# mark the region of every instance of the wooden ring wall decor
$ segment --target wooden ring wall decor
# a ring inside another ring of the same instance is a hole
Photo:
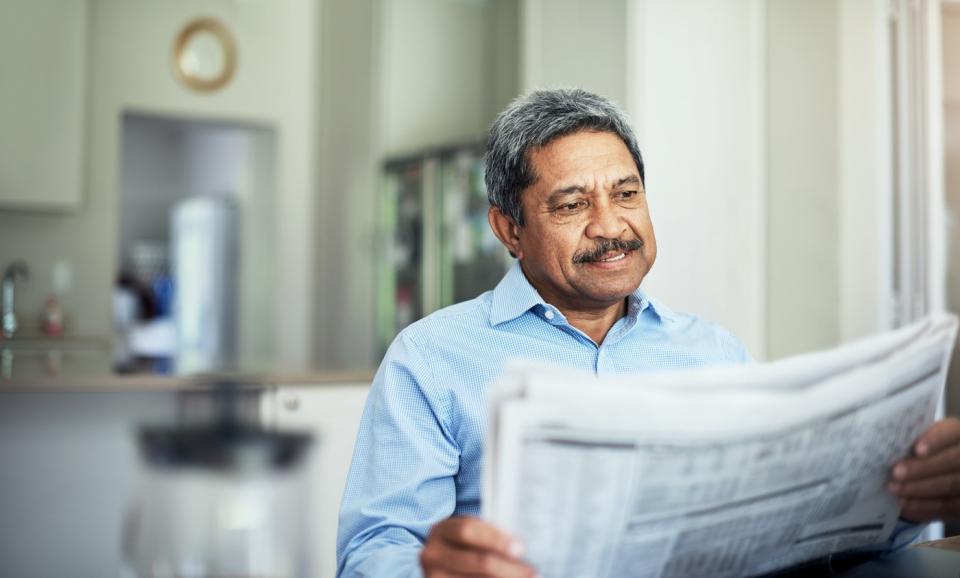
[[[179,80],[191,89],[202,92],[212,92],[220,89],[232,79],[237,65],[237,51],[233,36],[224,24],[213,18],[206,17],[191,21],[180,31],[174,44],[173,61],[174,70]]]

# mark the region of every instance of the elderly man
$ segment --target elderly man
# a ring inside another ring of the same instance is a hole
[[[338,575],[379,577],[446,576],[533,577],[537,572],[522,562],[523,548],[516,540],[479,518],[486,389],[509,357],[525,357],[603,374],[743,363],[751,359],[738,339],[721,328],[689,315],[675,312],[646,294],[639,286],[656,258],[656,243],[646,201],[643,162],[634,136],[623,115],[612,103],[583,90],[536,91],[511,103],[490,129],[486,163],[490,226],[517,261],[493,291],[437,312],[401,331],[387,353],[373,382],[362,421],[342,506],[338,542]],[[958,513],[960,426],[955,420],[936,424],[917,444],[917,457],[897,466],[890,489],[907,500],[904,515],[918,521]]]

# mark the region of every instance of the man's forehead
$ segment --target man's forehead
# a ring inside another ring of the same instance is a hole
[[[543,146],[531,149],[528,153],[528,161],[541,171],[556,174],[566,172],[581,172],[594,171],[615,165],[627,165],[636,170],[636,163],[628,147],[619,136],[614,133],[584,131],[562,136]]]

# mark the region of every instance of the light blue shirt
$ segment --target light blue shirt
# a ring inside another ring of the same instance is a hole
[[[420,577],[418,554],[432,526],[454,514],[479,515],[482,461],[486,424],[486,392],[509,358],[525,358],[602,374],[627,373],[747,362],[751,359],[739,339],[720,327],[692,316],[673,312],[638,288],[628,299],[626,315],[615,323],[600,346],[570,324],[557,308],[543,301],[516,263],[495,289],[469,301],[445,308],[407,327],[395,338],[374,378],[360,426],[341,508],[337,547],[338,577]]]

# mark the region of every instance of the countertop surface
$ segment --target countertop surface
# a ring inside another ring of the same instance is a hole
[[[30,336],[8,340],[0,340],[0,391],[21,390],[81,390],[202,388],[218,382],[229,381],[254,386],[301,385],[369,384],[373,380],[374,370],[332,371],[321,368],[284,366],[270,361],[245,361],[235,370],[217,373],[183,375],[156,373],[114,373],[109,341],[103,339],[79,337],[54,338]]]

